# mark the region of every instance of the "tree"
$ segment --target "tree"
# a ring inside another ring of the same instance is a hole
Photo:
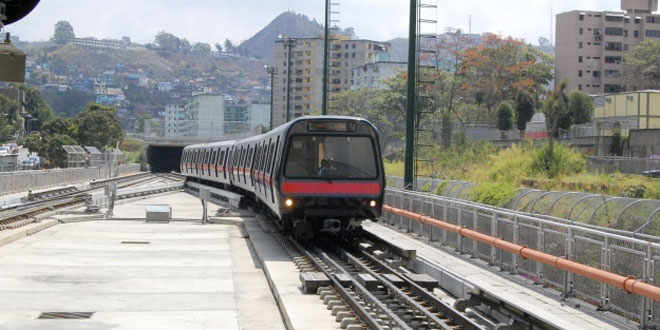
[[[569,108],[569,112],[572,119],[572,124],[584,124],[590,122],[592,119],[594,109],[594,105],[591,97],[584,93],[576,90],[571,93],[568,100]]]
[[[65,145],[76,145],[77,143],[73,138],[67,135],[57,134],[48,139],[43,152],[48,160],[51,167],[67,167],[67,155],[63,147]]]
[[[162,31],[156,35],[155,40],[155,44],[161,49],[166,51],[175,52],[179,52],[181,45],[181,40],[175,35]]]
[[[532,118],[535,112],[534,105],[534,99],[530,96],[528,92],[523,91],[518,94],[516,101],[516,106],[515,110],[516,114],[516,126],[520,132],[520,138],[523,139],[526,130],[527,124]]]
[[[465,78],[461,87],[472,95],[478,105],[484,104],[486,108],[486,119],[490,119],[495,106],[505,100],[514,98],[520,92],[524,90],[531,94],[535,94],[543,90],[553,77],[553,66],[551,57],[537,49],[526,45],[521,41],[510,38],[503,39],[495,35],[487,35],[481,45],[469,48],[462,52],[461,73]]]
[[[205,43],[196,43],[192,48],[192,53],[199,56],[210,56],[211,52],[211,47],[209,44]]]
[[[629,90],[652,89],[657,89],[660,84],[660,41],[646,39],[625,56],[626,71],[625,80]]]
[[[55,26],[55,29],[53,39],[57,44],[63,45],[75,38],[74,30],[71,24],[67,21],[58,21]]]
[[[114,107],[108,107],[96,104],[89,104],[83,112],[79,114],[76,118],[78,126],[78,139],[81,145],[94,146],[102,150],[109,146],[113,146],[118,142],[123,141],[123,132]]]
[[[221,44],[219,43],[215,43],[215,48],[218,53],[222,53],[223,52],[223,48]]]
[[[42,124],[47,122],[54,118],[54,112],[42,96],[40,91],[35,87],[29,87],[24,84],[22,84],[17,87],[25,93],[25,108],[26,112],[32,116],[33,120],[35,120]]]
[[[224,43],[224,48],[227,53],[231,53],[234,52],[234,47],[232,43],[229,39],[226,39]]]
[[[498,108],[497,117],[498,118],[497,123],[497,128],[502,131],[508,131],[512,129],[513,125],[512,112],[511,105],[507,102],[502,102]]]
[[[549,154],[547,159],[550,161],[554,158],[554,138],[559,136],[559,125],[560,119],[568,114],[569,112],[567,91],[568,81],[564,79],[557,87],[554,92],[551,92],[548,96],[543,107],[543,111],[546,117],[546,122],[549,132],[549,146],[548,150]]]

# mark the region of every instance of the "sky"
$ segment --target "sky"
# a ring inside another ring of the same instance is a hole
[[[70,21],[77,37],[118,38],[129,36],[134,42],[143,43],[152,42],[158,31],[166,31],[194,42],[207,42],[212,44],[229,39],[235,42],[246,40],[256,33],[282,12],[292,10],[323,22],[324,0],[198,0],[194,1],[174,0],[116,0],[110,1],[88,0],[42,0],[31,14],[22,20],[6,27],[7,31],[29,41],[45,41],[52,36],[55,23],[60,20]],[[424,26],[429,30],[445,31],[447,27],[469,30],[469,16],[472,22],[471,29],[473,33],[491,32],[523,39],[535,44],[539,37],[551,38],[551,14],[572,10],[618,10],[620,0],[500,0],[492,1],[462,0],[458,1],[422,0],[426,3],[436,3],[440,5],[436,11],[424,12],[425,18],[437,18],[439,24]],[[358,37],[376,40],[388,40],[399,37],[408,37],[409,0],[332,0],[340,3],[337,14],[341,28],[354,27]]]

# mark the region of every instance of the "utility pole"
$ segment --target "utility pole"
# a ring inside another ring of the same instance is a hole
[[[290,95],[291,79],[292,63],[291,59],[292,49],[296,42],[296,40],[288,37],[285,41],[288,49],[287,58],[287,93],[286,100],[287,98],[286,111],[286,122],[290,122]]]
[[[274,96],[274,83],[275,67],[266,65],[264,66],[267,72],[270,76],[270,121],[269,130],[273,130],[273,112],[274,104],[273,106]]]
[[[416,94],[415,90],[416,74],[416,50],[417,28],[417,0],[410,0],[409,42],[408,63],[407,101],[406,126],[405,166],[404,167],[404,189],[414,189],[413,185],[414,177],[414,160],[416,108]]]
[[[330,0],[325,0],[325,21],[324,44],[324,61],[323,74],[322,111],[322,115],[327,115],[327,107],[328,73],[328,58],[329,36],[330,12]]]

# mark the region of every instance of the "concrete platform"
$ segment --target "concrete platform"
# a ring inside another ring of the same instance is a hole
[[[268,223],[257,218],[247,218],[245,222],[245,229],[248,234],[258,256],[264,266],[264,270],[281,310],[288,329],[309,329],[320,330],[341,329],[340,324],[336,322],[331,313],[316,294],[309,295],[303,293],[299,276],[299,272],[291,258],[271,233],[276,230]]]
[[[442,268],[447,270],[476,287],[505,302],[510,305],[526,311],[527,313],[560,329],[585,329],[601,330],[618,328],[604,321],[600,320],[581,311],[572,308],[554,299],[532,290],[442,250],[431,246],[419,240],[380,224],[368,221],[362,224],[364,229],[386,240],[396,242],[401,248],[416,249],[417,256],[427,259]]]
[[[202,225],[196,222],[173,222],[169,224],[148,224],[143,221],[94,221],[57,225],[0,247],[0,329],[45,329],[49,330],[94,329],[284,329],[283,321],[258,260],[253,254],[238,220],[219,225]],[[171,204],[177,217],[198,220],[201,215],[201,203],[184,192],[142,200],[137,204]],[[95,312],[89,320],[42,320],[37,318],[41,312]],[[130,203],[117,206],[114,212],[128,218],[144,218],[144,206]],[[144,242],[149,244],[122,244],[123,241]]]

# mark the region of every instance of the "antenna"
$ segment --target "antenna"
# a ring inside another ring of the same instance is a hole
[[[469,35],[473,34],[472,33],[472,17],[471,13],[468,17],[469,22],[467,23],[469,23],[469,27],[468,32],[469,30]]]

